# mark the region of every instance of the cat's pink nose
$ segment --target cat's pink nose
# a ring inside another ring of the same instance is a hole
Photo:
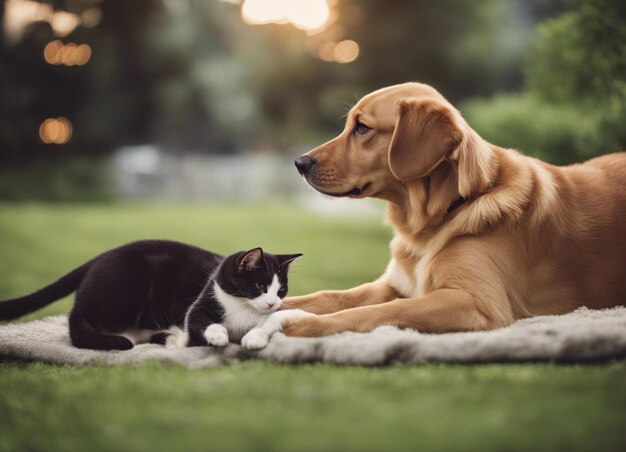
[[[268,308],[272,308],[275,304],[276,303],[272,303],[268,302],[267,305]]]

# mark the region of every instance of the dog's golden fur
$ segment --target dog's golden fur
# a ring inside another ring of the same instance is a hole
[[[538,315],[567,313],[583,305],[593,309],[610,307],[626,303],[626,153],[609,154],[575,166],[557,167],[486,142],[468,125],[457,110],[433,88],[416,82],[385,88],[365,96],[350,111],[342,134],[306,154],[316,162],[305,175],[307,182],[320,192],[336,196],[375,197],[389,201],[387,219],[396,232],[391,244],[391,262],[379,280],[345,291],[324,291],[285,300],[286,308],[298,308],[318,314],[285,327],[286,335],[319,336],[345,331],[369,331],[383,324],[433,333],[493,329],[511,324],[514,320]],[[354,132],[358,122],[372,129],[365,133]]]

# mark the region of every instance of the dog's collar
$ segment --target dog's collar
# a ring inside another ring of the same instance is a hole
[[[456,210],[468,201],[470,199],[462,197],[457,198],[449,207],[447,211],[448,216],[450,214]]]

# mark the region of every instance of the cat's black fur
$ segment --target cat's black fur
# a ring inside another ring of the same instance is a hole
[[[189,340],[188,345],[207,345],[203,333],[210,324],[223,322],[224,308],[216,298],[214,288],[215,281],[227,293],[236,297],[253,299],[258,296],[270,285],[274,274],[278,275],[282,288],[278,295],[282,298],[286,295],[288,266],[301,254],[287,255],[271,255],[258,248],[226,257],[189,245],[171,241],[148,240],[134,242],[108,251],[77,268],[50,285],[26,296],[0,302],[0,320],[11,320],[41,308],[76,291],[76,300],[69,319],[71,341],[75,347],[105,350],[123,350],[132,348],[135,343],[120,334],[130,330],[153,330],[151,342],[164,343],[167,336],[166,330],[174,326],[184,328],[188,310],[187,329]]]

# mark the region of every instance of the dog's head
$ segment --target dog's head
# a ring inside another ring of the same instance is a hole
[[[349,112],[344,129],[340,135],[296,159],[295,164],[299,172],[314,189],[329,196],[396,198],[406,182],[423,178],[429,175],[443,162],[447,160],[455,163],[452,167],[457,178],[458,194],[468,196],[480,187],[488,177],[484,172],[488,171],[481,159],[478,137],[467,125],[457,110],[440,94],[430,86],[418,83],[408,83],[380,89],[363,97]]]

